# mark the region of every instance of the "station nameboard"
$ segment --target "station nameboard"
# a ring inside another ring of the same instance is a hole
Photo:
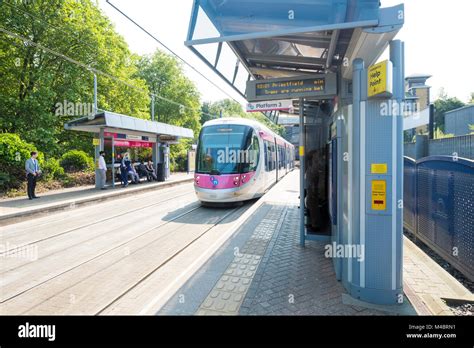
[[[337,93],[337,77],[333,72],[328,74],[314,75],[307,75],[288,78],[280,78],[265,80],[247,81],[246,97],[249,102],[274,100],[300,98],[301,97],[312,97],[333,98]]]
[[[392,97],[393,87],[392,79],[393,69],[391,61],[386,60],[374,65],[373,65],[368,68],[368,81],[367,79],[368,96],[369,98],[374,97]]]
[[[249,112],[276,111],[287,111],[292,109],[293,105],[292,100],[275,100],[273,101],[265,101],[249,103],[247,105],[246,111]]]

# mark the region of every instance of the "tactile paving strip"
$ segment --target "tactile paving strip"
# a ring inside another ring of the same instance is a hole
[[[240,252],[235,257],[202,304],[196,313],[198,315],[237,315],[254,276],[271,238],[286,213],[286,208],[283,206],[272,207],[272,208],[261,221]]]

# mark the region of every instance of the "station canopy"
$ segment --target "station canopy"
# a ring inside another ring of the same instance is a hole
[[[186,45],[223,79],[245,98],[246,80],[257,80],[325,73],[335,71],[342,65],[342,76],[350,80],[352,72],[352,59],[363,58],[367,65],[375,63],[402,26],[404,19],[403,5],[387,8],[380,8],[380,0],[195,0],[190,23]]]
[[[166,139],[193,138],[194,134],[192,129],[185,128],[167,124],[128,116],[105,111],[91,116],[86,116],[69,122],[65,124],[65,129],[68,130],[98,133],[103,129],[105,132],[116,133],[122,133],[136,135],[155,137]]]

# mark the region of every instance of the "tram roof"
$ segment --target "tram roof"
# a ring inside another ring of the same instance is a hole
[[[223,79],[245,98],[246,81],[320,73],[334,71],[341,65],[344,78],[351,78],[352,68],[351,64],[343,64],[357,58],[363,58],[367,64],[374,64],[403,25],[403,4],[388,8],[380,8],[379,0],[276,0],[195,0],[192,12],[186,45]]]
[[[238,117],[226,117],[210,120],[204,123],[203,127],[216,125],[225,124],[244,125],[259,128],[269,134],[271,134],[279,140],[289,144],[289,145],[293,146],[292,144],[275,132],[262,123],[255,120]]]
[[[138,118],[105,111],[93,115],[79,118],[66,123],[64,127],[68,130],[83,131],[88,132],[99,133],[101,129],[114,130],[120,131],[122,133],[139,133],[145,135],[165,135],[180,138],[193,138],[194,134],[192,129],[185,128],[167,124]]]

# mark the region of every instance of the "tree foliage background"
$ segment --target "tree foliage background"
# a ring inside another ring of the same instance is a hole
[[[202,106],[201,123],[203,123],[214,118],[219,118],[222,111],[222,117],[239,117],[257,120],[258,121],[264,124],[278,134],[282,136],[284,135],[285,131],[284,127],[277,125],[266,118],[263,114],[259,113],[248,113],[244,111],[242,105],[230,99],[224,99],[213,103],[209,102],[204,102]]]
[[[434,120],[437,129],[440,129],[443,133],[445,130],[445,113],[452,110],[465,106],[466,104],[457,98],[455,97],[449,97],[445,91],[441,89],[438,99],[434,103],[435,111],[434,116]],[[474,93],[470,96],[474,97]]]
[[[56,116],[55,105],[64,101],[75,103],[93,103],[93,74],[85,68],[74,64],[42,48],[45,47],[103,72],[123,79],[145,92],[118,83],[102,75],[98,75],[99,95],[99,108],[137,116],[145,116],[147,112],[147,86],[144,80],[133,77],[137,70],[134,57],[130,52],[124,39],[117,34],[110,22],[91,1],[55,0],[40,0],[23,2],[10,0],[1,3],[0,26],[4,29],[28,39],[35,44],[12,37],[2,31],[0,43],[0,77],[2,81],[0,97],[0,128],[2,132],[21,133],[22,138],[50,156],[56,157],[71,148],[92,152],[91,135],[74,132],[64,132],[64,122],[79,116]]]
[[[154,54],[141,56],[132,53],[123,37],[116,32],[114,26],[98,7],[96,2],[91,0],[2,0],[0,7],[0,135],[14,134],[19,136],[21,141],[41,152],[42,157],[46,160],[56,161],[69,150],[81,150],[93,156],[92,133],[65,131],[64,124],[68,121],[86,115],[59,113],[58,105],[69,103],[86,105],[93,105],[93,83],[95,72],[98,80],[98,109],[110,111],[150,120],[151,93],[157,95],[154,101],[155,117],[157,121],[193,129],[196,139],[202,123],[211,118],[216,117],[222,112],[223,116],[252,118],[264,123],[278,133],[283,134],[283,127],[276,126],[261,114],[247,114],[240,104],[230,99],[201,104],[199,92],[193,82],[185,76],[181,62],[158,49]],[[178,145],[171,146],[171,157],[175,165],[182,169],[186,153],[194,139],[181,141]],[[20,167],[21,161],[12,165]]]
[[[125,40],[117,34],[112,24],[97,7],[93,1],[60,0],[10,1],[1,2],[0,21],[0,77],[2,81],[0,95],[0,132],[20,134],[22,139],[33,144],[48,157],[57,157],[71,149],[83,150],[92,155],[91,134],[65,131],[63,123],[83,115],[57,115],[56,105],[65,101],[69,103],[93,103],[93,72],[60,56],[62,54],[98,71],[98,105],[100,109],[150,119],[150,92],[163,96],[154,100],[157,120],[176,125],[191,128],[197,133],[200,128],[200,96],[194,84],[183,74],[181,65],[172,57],[158,50],[154,55],[141,57],[131,53]],[[14,34],[30,40],[25,42]]]

